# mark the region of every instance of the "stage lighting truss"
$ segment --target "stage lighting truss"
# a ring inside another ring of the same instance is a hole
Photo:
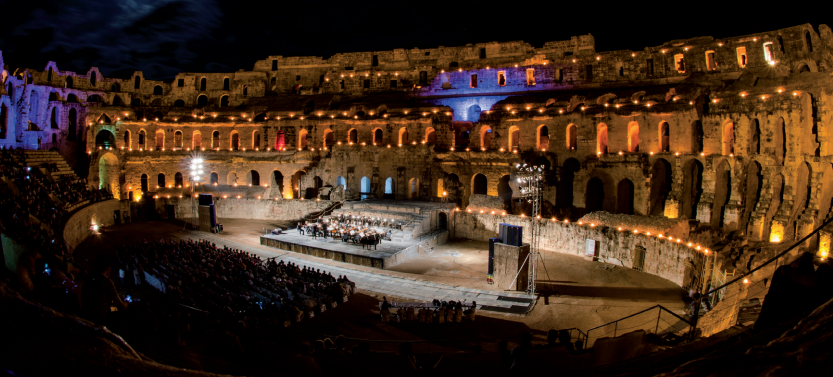
[[[543,165],[516,164],[516,178],[520,191],[521,197],[532,205],[532,210],[530,236],[530,251],[524,263],[529,262],[528,277],[527,294],[534,296],[536,284],[535,285],[536,270],[538,265],[540,237],[541,196],[543,191],[544,175],[547,168]],[[523,262],[519,268],[518,275],[523,268]]]

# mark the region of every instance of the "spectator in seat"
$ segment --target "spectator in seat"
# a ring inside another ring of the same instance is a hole
[[[83,281],[81,292],[81,301],[82,317],[100,325],[106,325],[111,305],[123,310],[127,308],[128,304],[120,298],[113,282],[109,278],[112,268],[109,262],[104,258],[97,258],[94,269]]]

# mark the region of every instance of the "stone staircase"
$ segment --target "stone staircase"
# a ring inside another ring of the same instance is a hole
[[[50,175],[55,179],[78,179],[71,167],[67,164],[65,159],[57,151],[35,150],[25,151],[26,159],[26,165],[33,168],[41,168],[43,164],[52,165],[54,169],[45,169],[45,173]]]

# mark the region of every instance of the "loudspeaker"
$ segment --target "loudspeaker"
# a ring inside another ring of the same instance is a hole
[[[506,243],[507,233],[508,226],[509,227],[511,227],[511,224],[504,223],[500,223],[499,226],[499,233],[498,238],[500,243]]]
[[[202,206],[205,205],[212,205],[213,203],[213,198],[212,194],[199,194],[198,201],[198,205]]]
[[[494,273],[494,265],[495,247],[495,243],[500,241],[499,239],[495,238],[490,238],[489,241],[489,247],[488,270],[488,275],[493,275]]]
[[[217,222],[215,208],[214,204],[210,204],[208,205],[210,209],[209,211],[210,213],[210,223],[212,227],[216,226],[217,224]]]

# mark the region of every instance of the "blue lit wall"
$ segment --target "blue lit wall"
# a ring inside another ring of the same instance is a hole
[[[465,121],[478,122],[480,117],[480,112],[490,110],[496,103],[509,97],[508,95],[498,95],[494,96],[482,96],[462,97],[444,98],[430,99],[429,102],[434,105],[443,106],[447,106],[453,109],[454,117],[454,121]]]

